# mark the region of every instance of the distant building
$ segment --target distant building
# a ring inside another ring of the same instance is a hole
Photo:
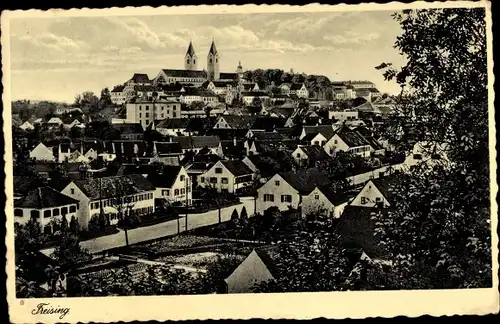
[[[55,158],[53,149],[48,147],[41,142],[33,148],[29,153],[30,159],[32,159],[38,161],[55,161]]]
[[[142,99],[138,99],[133,102],[128,102],[126,105],[126,120],[132,123],[139,123],[145,128],[149,126],[154,120],[159,120],[169,118],[178,118],[181,114],[181,104],[175,101],[159,100],[154,101]]]
[[[223,160],[219,161],[203,174],[198,177],[198,184],[202,187],[211,187],[219,191],[226,191],[230,193],[234,193],[239,191],[252,185],[254,176],[253,172],[246,164],[239,160],[233,160],[231,161]]]
[[[111,98],[111,102],[114,104],[119,105],[124,104],[126,100],[123,90],[124,90],[124,86],[121,85],[116,87],[110,92]]]

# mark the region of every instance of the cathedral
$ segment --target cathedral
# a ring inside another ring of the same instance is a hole
[[[213,39],[207,55],[207,64],[206,69],[199,70],[198,67],[199,60],[191,40],[188,46],[184,59],[184,70],[174,69],[162,69],[158,75],[154,80],[154,84],[171,84],[177,82],[183,84],[191,84],[198,87],[208,80],[209,81],[225,81],[232,82],[241,80],[244,73],[240,62],[235,73],[228,73],[220,72],[219,63],[220,65],[220,56],[217,50],[214,39]]]

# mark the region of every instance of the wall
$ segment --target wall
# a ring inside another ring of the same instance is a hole
[[[352,206],[369,207],[375,207],[377,202],[378,197],[382,203],[383,202],[385,206],[389,206],[389,203],[378,189],[373,183],[372,181],[369,181],[351,203]],[[363,204],[363,197],[365,201]]]
[[[229,191],[227,192],[233,193],[235,188],[234,183],[235,178],[223,164],[219,160],[213,167],[203,174],[199,176],[197,180],[199,185],[202,187],[213,187],[220,191],[224,189]],[[215,173],[215,168],[222,168],[222,174]],[[210,178],[217,178],[217,183],[213,184],[210,182]],[[221,178],[227,178],[227,184],[222,184]],[[202,182],[202,176],[204,179]]]
[[[274,279],[274,278],[256,252],[252,251],[249,255],[233,272],[229,277],[225,279],[229,293],[251,293],[253,288],[256,284]]]
[[[296,208],[299,206],[300,198],[298,191],[291,186],[278,174],[276,174],[267,181],[262,187],[258,189],[258,195],[256,203],[257,205],[257,212],[262,213],[269,208],[276,206],[279,210],[283,211],[288,210],[290,205],[292,208]],[[288,194],[292,196],[292,203],[281,203],[281,195],[288,195]],[[264,194],[274,194],[274,202],[264,201]],[[279,181],[279,186],[276,186],[275,181]]]
[[[79,209],[77,212],[77,216],[79,224],[82,229],[86,229],[88,227],[90,208],[89,204],[90,200],[80,189],[80,188],[72,182],[66,186],[61,192],[62,193],[75,199],[79,201]],[[73,189],[74,193],[70,190]]]
[[[66,215],[66,220],[68,221],[68,225],[73,216],[77,218],[78,209],[76,204],[67,205],[55,207],[39,209],[29,208],[15,208],[15,210],[20,209],[23,211],[23,217],[17,216],[14,217],[14,222],[23,225],[27,223],[31,218],[30,214],[32,210],[38,210],[40,213],[40,218],[37,219],[43,232],[45,226],[49,224],[52,220],[56,219],[61,220],[63,216],[61,215],[61,211],[62,207],[68,208],[68,212]],[[46,218],[43,213],[47,210],[51,210],[51,216]],[[60,215],[56,216],[53,216],[53,209],[58,209]],[[74,212],[70,212],[70,207],[72,206],[77,210]]]
[[[55,159],[52,150],[48,149],[46,146],[41,143],[39,145],[35,147],[31,152],[30,150],[30,158],[34,159],[38,161],[54,161]]]

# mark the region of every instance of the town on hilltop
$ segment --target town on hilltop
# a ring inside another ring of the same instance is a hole
[[[420,169],[431,174],[454,170],[456,162],[447,154],[450,143],[429,140],[418,135],[424,124],[400,108],[405,104],[403,97],[378,92],[376,83],[364,80],[331,80],[327,77],[274,69],[245,70],[240,62],[233,72],[222,72],[219,67],[223,56],[212,41],[206,59],[206,69],[200,69],[203,61],[190,41],[184,59],[184,69],[163,68],[153,77],[138,71],[122,84],[103,89],[99,96],[87,91],[77,95],[73,104],[21,101],[12,102],[13,140],[14,220],[16,228],[17,297],[189,294],[378,289],[369,278],[376,271],[390,275],[396,261],[390,245],[379,240],[381,218],[401,208],[401,201],[413,183],[411,172]],[[393,135],[405,135],[406,144],[395,141]],[[436,188],[436,183],[428,183],[430,192]]]

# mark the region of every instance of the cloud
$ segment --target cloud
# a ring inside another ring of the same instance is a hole
[[[48,49],[60,52],[76,52],[88,49],[88,44],[82,41],[76,41],[64,36],[60,36],[50,33],[44,33],[39,35],[25,35],[17,38],[17,40],[25,45],[31,46],[44,49]]]
[[[364,33],[361,34],[353,31],[348,31],[343,34],[339,34],[327,35],[322,38],[336,45],[350,45],[348,44],[357,45],[362,44],[377,40],[382,36],[376,32]]]

